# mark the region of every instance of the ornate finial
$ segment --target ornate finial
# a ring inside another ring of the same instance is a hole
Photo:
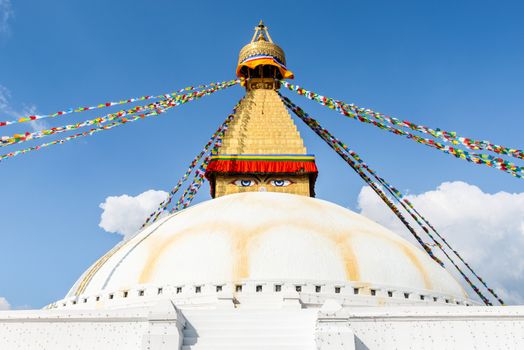
[[[255,78],[259,73],[250,74],[249,71],[259,66],[274,66],[278,70],[276,74],[268,72],[264,73],[269,75],[265,78],[278,79],[286,79],[293,78],[293,73],[285,67],[286,61],[284,51],[277,45],[273,42],[267,28],[261,19],[259,23],[254,29],[254,33],[250,43],[244,46],[240,52],[236,73],[238,77],[251,78]]]
[[[254,28],[255,32],[251,41],[251,42],[262,41],[268,41],[272,43],[273,43],[268,31],[268,27],[265,26],[262,20],[260,20],[259,24]]]

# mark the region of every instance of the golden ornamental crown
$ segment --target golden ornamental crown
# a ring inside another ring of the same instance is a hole
[[[286,64],[284,51],[277,45],[273,42],[269,34],[268,29],[261,20],[259,24],[255,29],[255,32],[252,39],[250,43],[244,46],[239,53],[239,57],[238,64],[240,64],[245,60],[250,57],[261,55],[268,55],[274,57],[284,65]]]

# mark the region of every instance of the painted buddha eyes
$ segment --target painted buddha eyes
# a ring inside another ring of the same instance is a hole
[[[253,179],[238,179],[234,181],[231,183],[239,187],[251,187],[257,185],[259,182]],[[292,181],[284,179],[274,179],[267,182],[272,186],[275,187],[284,187],[288,186],[293,183],[292,182]]]
[[[272,186],[277,187],[285,187],[291,184],[291,181],[282,179],[277,179],[275,180],[271,180],[270,183]]]
[[[234,181],[234,184],[239,187],[250,187],[255,185],[256,184],[254,180],[246,179],[239,179]]]

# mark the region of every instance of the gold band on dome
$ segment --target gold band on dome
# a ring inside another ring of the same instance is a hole
[[[286,63],[284,51],[277,45],[273,43],[265,41],[256,41],[248,44],[241,49],[239,56],[238,64],[242,63],[246,59],[253,56],[258,55],[267,55],[272,56],[278,59],[281,63],[285,65]]]
[[[111,257],[116,253],[125,245],[130,241],[124,241],[120,243],[122,244],[118,244],[114,247],[107,253],[99,259],[91,266],[87,272],[82,278],[74,293],[75,296],[78,296],[85,292],[88,285],[94,276]]]

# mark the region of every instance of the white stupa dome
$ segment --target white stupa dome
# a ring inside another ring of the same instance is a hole
[[[247,192],[210,200],[164,218],[151,225],[132,238],[116,246],[85,272],[72,288],[64,300],[104,295],[110,292],[135,290],[141,286],[155,286],[160,288],[196,286],[246,283],[252,281],[273,281],[336,286],[351,286],[365,290],[376,289],[389,294],[411,292],[437,300],[436,296],[464,302],[467,296],[459,283],[443,268],[430,259],[427,254],[399,236],[363,216],[324,200],[290,194]]]

